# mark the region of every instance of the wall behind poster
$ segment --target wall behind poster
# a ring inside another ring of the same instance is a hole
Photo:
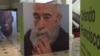
[[[33,22],[33,3],[23,3],[23,12],[24,24],[24,34],[30,29],[31,29],[34,23]],[[30,8],[30,9],[29,10],[29,8]]]
[[[12,14],[14,21],[12,25],[13,25],[13,34],[16,35],[17,35],[17,11],[12,11]]]
[[[100,56],[100,24],[99,26],[100,22],[100,6],[99,8],[100,2],[99,4],[100,0],[91,0],[93,1],[89,0],[81,0],[81,25],[80,23],[81,29],[80,28],[81,31],[81,36],[80,34],[81,38],[80,42],[81,40],[80,46],[81,44],[80,49],[80,56]]]

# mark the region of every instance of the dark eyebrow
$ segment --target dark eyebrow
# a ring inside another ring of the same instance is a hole
[[[47,16],[51,16],[51,14],[49,13],[44,13],[43,15]]]
[[[34,11],[33,16],[35,15],[39,15],[39,14],[35,12]]]

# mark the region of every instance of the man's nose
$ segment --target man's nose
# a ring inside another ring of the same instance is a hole
[[[43,18],[42,17],[38,24],[38,30],[41,30],[45,28],[45,22]]]

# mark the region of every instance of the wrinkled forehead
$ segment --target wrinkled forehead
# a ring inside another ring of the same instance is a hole
[[[33,8],[35,12],[40,11],[49,11],[55,13],[53,12],[58,12],[57,4],[47,4],[35,3],[33,7]]]
[[[3,11],[3,15],[11,15],[11,11]]]

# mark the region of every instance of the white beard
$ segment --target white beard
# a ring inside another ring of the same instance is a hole
[[[52,44],[56,41],[59,31],[59,26],[56,26],[53,32],[51,32],[45,29],[40,31],[36,29],[32,29],[32,30],[31,34],[30,39],[33,45],[33,46],[37,44],[37,43],[41,37],[41,34],[39,37],[39,34],[44,33],[45,34],[47,38],[50,43],[51,44]]]

